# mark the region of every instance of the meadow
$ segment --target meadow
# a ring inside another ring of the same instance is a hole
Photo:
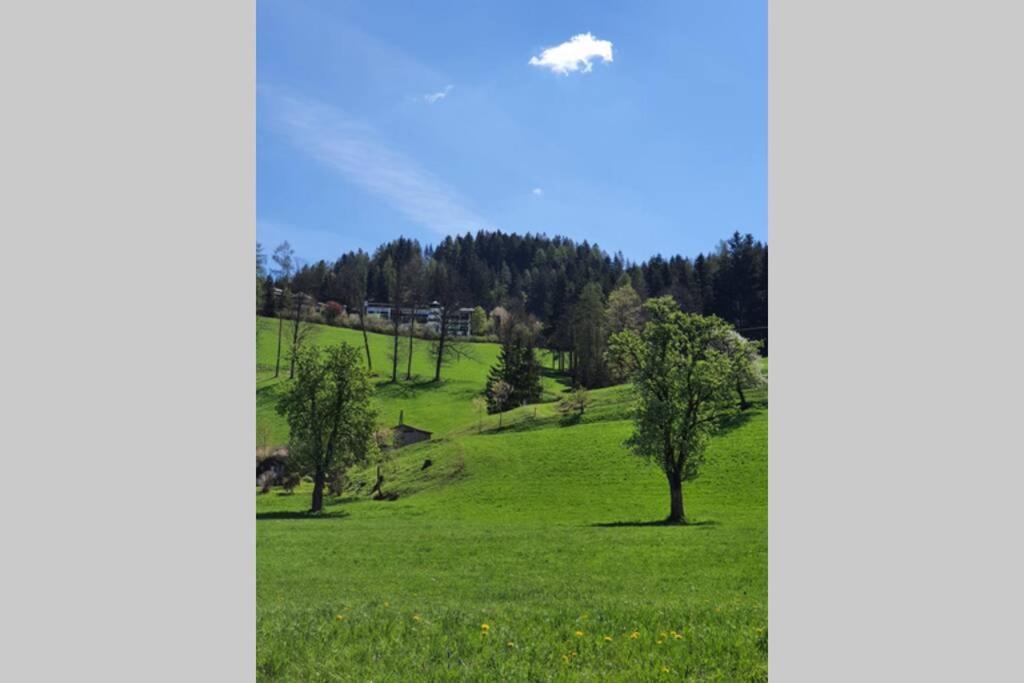
[[[667,482],[659,470],[629,455],[621,444],[631,432],[629,387],[612,387],[591,392],[592,404],[578,425],[562,426],[551,402],[506,412],[501,430],[495,415],[481,417],[472,405],[498,352],[494,344],[472,344],[471,355],[446,368],[443,382],[435,384],[426,342],[416,339],[412,380],[388,384],[390,336],[370,335],[381,422],[393,426],[403,410],[406,423],[435,432],[431,441],[397,450],[386,467],[384,489],[400,494],[396,501],[372,501],[366,494],[374,474],[366,467],[350,473],[351,488],[339,498],[328,497],[323,515],[308,517],[310,485],[304,482],[292,495],[275,489],[257,497],[257,668],[259,680],[322,681],[469,681],[668,680],[762,681],[767,679],[767,399],[764,391],[754,396],[754,407],[725,427],[711,444],[701,478],[684,486],[689,527],[659,525],[668,510]],[[275,444],[287,441],[287,425],[273,410],[285,380],[272,378],[278,322],[258,320],[257,429]],[[362,335],[356,330],[319,327],[312,340],[319,344],[349,343],[362,349]],[[545,397],[554,400],[566,387],[554,374],[545,377]]]

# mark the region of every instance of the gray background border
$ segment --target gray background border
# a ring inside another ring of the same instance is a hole
[[[987,681],[1019,678],[1020,546],[1020,339],[1021,181],[1021,4],[1005,2],[835,2],[776,0],[770,3],[769,113],[771,398],[769,450],[770,675],[777,681]]]
[[[6,300],[2,338],[5,455],[0,498],[4,555],[0,594],[5,680],[230,681],[255,679],[255,508],[251,470],[255,444],[253,251],[255,227],[254,168],[255,6],[247,1],[104,2],[4,3],[0,9],[0,187]]]

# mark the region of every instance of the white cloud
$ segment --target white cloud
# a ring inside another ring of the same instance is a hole
[[[537,187],[532,189],[532,194],[539,197],[543,195],[543,189],[539,187]]]
[[[544,49],[539,56],[533,56],[528,63],[535,66],[549,68],[555,73],[566,75],[581,69],[585,72],[590,72],[592,68],[592,59],[599,58],[607,63],[613,61],[612,50],[614,45],[609,41],[596,39],[590,32],[583,34],[575,35],[568,41],[554,47]]]
[[[440,100],[445,99],[454,87],[453,85],[447,85],[443,90],[437,92],[424,95],[422,99],[429,104],[433,104]]]
[[[285,135],[294,145],[350,182],[387,203],[414,222],[443,235],[474,229],[492,227],[478,216],[454,190],[414,160],[380,142],[374,130],[367,125],[349,118],[339,111],[316,101],[271,93],[269,88],[263,87],[269,105],[267,123]]]

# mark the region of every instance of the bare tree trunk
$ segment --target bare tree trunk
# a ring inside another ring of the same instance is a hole
[[[296,306],[296,311],[294,321],[292,346],[291,350],[290,369],[289,379],[293,379],[294,377],[298,338],[299,338],[299,330],[300,324],[302,303],[301,298]]]
[[[447,333],[447,319],[446,308],[443,306],[441,310],[441,317],[440,334],[439,338],[434,381],[439,382],[441,378],[441,372]]]
[[[312,496],[311,512],[316,513],[321,512],[323,507],[323,492],[326,476],[325,472],[322,468],[318,467],[314,476],[314,486]]]
[[[363,307],[360,311],[359,318],[360,316],[360,324],[364,341],[365,351],[366,349],[367,365],[368,371],[372,371],[372,361],[365,323],[365,303]]]
[[[280,370],[280,364],[282,340],[283,328],[283,317],[279,317],[279,329],[276,360],[275,371],[275,378],[279,376]]]
[[[400,310],[393,314],[393,352],[392,383],[397,382],[397,371],[399,352],[399,330]]]
[[[412,304],[412,314],[410,319],[409,334],[409,347],[407,363],[406,381],[411,380],[411,373],[413,354],[413,338],[415,323],[415,304]]]

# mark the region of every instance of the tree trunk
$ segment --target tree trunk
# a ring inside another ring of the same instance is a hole
[[[444,306],[442,307],[440,333],[438,344],[438,351],[437,355],[434,381],[439,382],[441,378],[441,372],[444,353],[444,348],[447,332],[447,317]]]
[[[290,370],[289,379],[293,379],[295,370],[296,356],[301,314],[301,300],[296,307],[296,312],[294,320],[292,345],[291,349]]]
[[[382,486],[384,482],[381,465],[377,464],[377,469],[376,480],[371,492],[371,497],[376,498],[382,498],[383,496]]]
[[[372,361],[365,323],[365,304],[359,314],[362,331],[366,353],[368,371],[372,372]]]
[[[409,335],[409,347],[407,363],[406,381],[411,380],[411,371],[413,356],[413,339],[415,323],[415,303],[412,306],[412,316],[410,320]]]
[[[281,347],[282,343],[283,325],[283,318],[279,316],[279,330],[277,348],[277,352],[274,378],[279,377],[280,367]]]
[[[397,382],[397,369],[399,353],[399,327],[400,311],[395,314],[393,322],[393,334],[394,338],[393,345],[393,355],[392,382]]]
[[[687,524],[684,508],[681,477],[677,474],[671,472],[668,476],[671,503],[670,508],[670,513],[666,521],[671,524]]]
[[[743,410],[749,409],[750,405],[746,399],[743,390],[741,383],[737,383],[737,389],[740,399],[740,409]]]
[[[312,496],[311,512],[318,513],[322,511],[323,505],[323,492],[326,476],[325,472],[322,468],[318,468],[315,473],[314,480],[314,486]]]

